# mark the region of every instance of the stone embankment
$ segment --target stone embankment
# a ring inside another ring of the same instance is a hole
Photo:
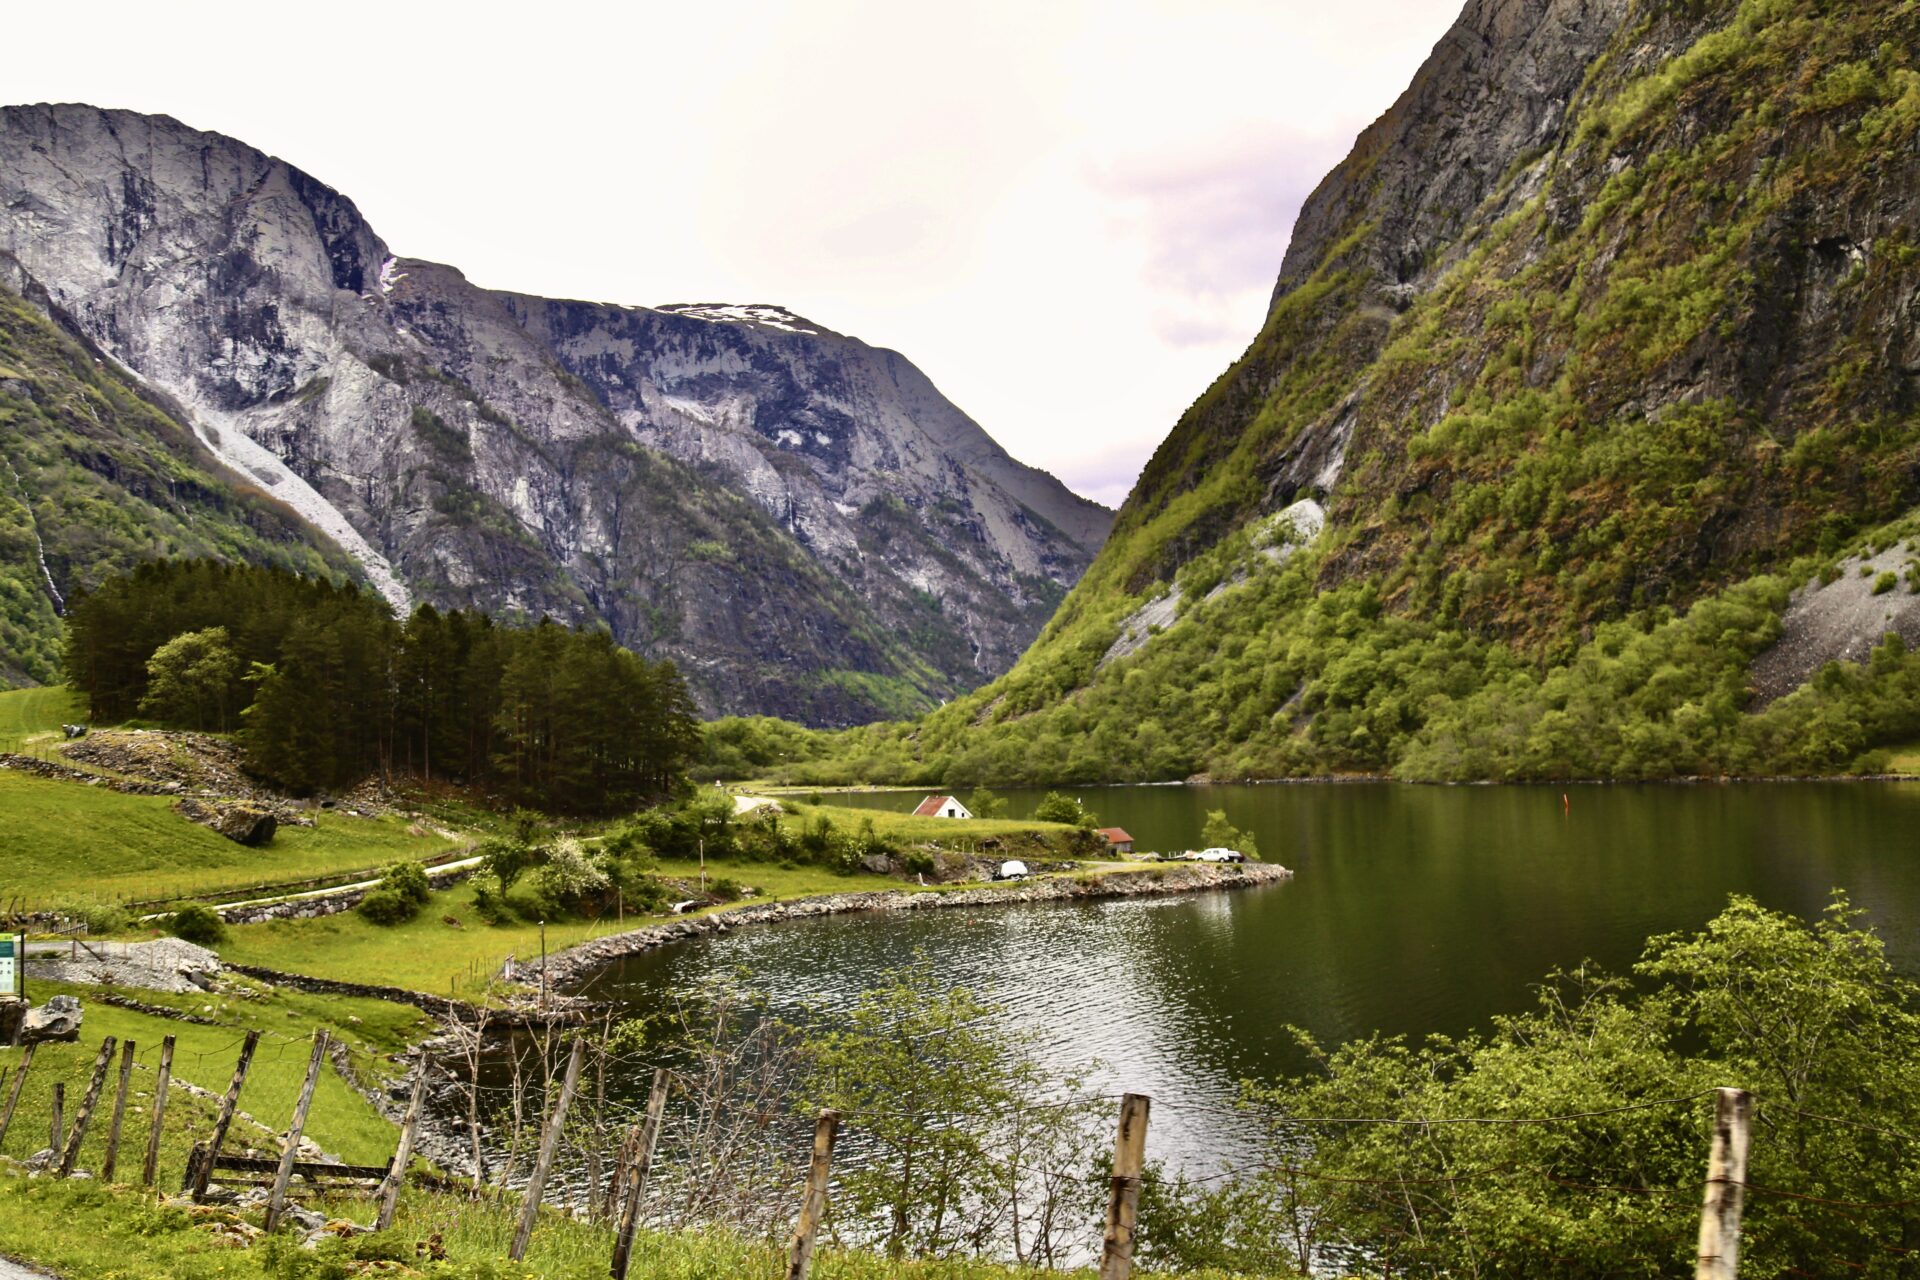
[[[586,942],[548,957],[548,981],[554,988],[565,989],[581,982],[612,961],[670,944],[744,927],[855,912],[969,908],[1051,902],[1168,895],[1249,887],[1289,879],[1293,872],[1276,864],[1176,864],[1147,869],[1052,877],[975,888],[934,891],[891,890],[844,893],[747,906],[639,929]],[[523,964],[519,976],[525,981],[530,966]]]

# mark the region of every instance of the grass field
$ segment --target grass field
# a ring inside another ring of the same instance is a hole
[[[61,725],[79,720],[85,714],[69,689],[64,685],[0,691],[0,751],[16,750],[32,736],[57,733]]]
[[[90,1182],[35,1181],[10,1172],[0,1175],[0,1252],[55,1269],[68,1277],[106,1280],[259,1280],[265,1273],[259,1252],[217,1246],[209,1230],[218,1211],[197,1219],[184,1211],[157,1209],[151,1197]],[[389,1236],[364,1238],[346,1247],[412,1259],[415,1244],[437,1238],[448,1259],[429,1273],[482,1280],[599,1280],[607,1274],[612,1229],[553,1214],[543,1215],[522,1266],[505,1262],[506,1247],[515,1227],[515,1203],[479,1202],[412,1189],[404,1195]],[[635,1239],[630,1276],[652,1280],[734,1280],[738,1277],[774,1277],[785,1273],[787,1249],[780,1243],[745,1240],[722,1232],[664,1235],[642,1230]],[[822,1245],[811,1270],[816,1280],[1012,1280],[1044,1274],[1063,1280],[1091,1280],[1091,1270],[1046,1272],[973,1260],[899,1261]],[[353,1274],[351,1266],[331,1257],[305,1259],[306,1266],[271,1274],[321,1277]],[[334,1198],[327,1205],[332,1215],[366,1223],[374,1212],[367,1198]],[[1220,1272],[1185,1272],[1187,1280],[1227,1280]],[[423,1274],[388,1263],[367,1273]],[[87,1230],[71,1230],[69,1223],[84,1220]],[[1154,1272],[1139,1271],[1140,1280],[1153,1280]]]
[[[225,1090],[247,1028],[263,1032],[238,1108],[270,1128],[284,1127],[292,1111],[309,1060],[312,1030],[323,1027],[349,1046],[357,1070],[370,1081],[397,1070],[383,1058],[430,1029],[425,1015],[410,1007],[381,1001],[304,995],[229,978],[233,990],[219,995],[132,992],[145,1003],[182,1009],[217,1020],[218,1025],[204,1026],[110,1006],[95,999],[97,989],[29,980],[29,994],[36,1004],[55,994],[72,994],[83,1000],[84,1020],[79,1043],[40,1045],[27,1076],[19,1110],[0,1152],[21,1159],[47,1144],[52,1084],[64,1081],[70,1125],[103,1036],[135,1040],[137,1047],[128,1122],[136,1147],[129,1163],[129,1138],[122,1135],[121,1177],[137,1173],[148,1130],[145,1107],[164,1036],[175,1035],[174,1077],[215,1093]],[[397,1131],[328,1066],[322,1072],[306,1132],[325,1149],[352,1162],[378,1163],[390,1159]],[[209,1109],[183,1090],[170,1094],[161,1166],[163,1186],[177,1189],[189,1146],[207,1135]],[[110,1099],[96,1115],[80,1154],[83,1167],[96,1168],[106,1141]],[[259,1146],[271,1140],[264,1131],[235,1122],[234,1145]],[[17,1069],[23,1050],[0,1048],[0,1067]]]
[[[1903,774],[1920,774],[1920,742],[1910,742],[1889,749],[1890,758],[1889,772]]]
[[[246,848],[172,813],[167,798],[128,795],[92,786],[0,770],[0,883],[9,902],[16,893],[33,903],[59,907],[83,900],[154,899],[376,866],[403,858],[420,859],[445,851],[454,843],[437,834],[410,835],[405,820],[322,814],[314,828],[282,827],[270,845]]]
[[[235,962],[347,981],[392,985],[435,994],[470,994],[512,954],[523,961],[539,957],[541,930],[536,921],[491,927],[474,911],[472,887],[462,884],[436,893],[422,914],[404,925],[378,926],[351,912],[307,920],[282,920],[231,928],[229,940],[219,948],[223,957]],[[898,880],[870,875],[842,876],[813,866],[787,869],[761,864],[715,862],[708,862],[709,878],[727,877],[764,891],[765,899],[902,887]],[[622,921],[612,915],[596,921],[551,922],[545,928],[548,951],[672,917],[629,914]],[[661,873],[691,880],[699,875],[697,863],[662,862]]]

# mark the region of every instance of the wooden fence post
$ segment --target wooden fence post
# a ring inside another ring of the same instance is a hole
[[[0,1145],[3,1145],[20,1097],[28,1071],[38,1044],[30,1043],[24,1049],[21,1063],[13,1077],[11,1090],[9,1091],[4,1113],[0,1113]]]
[[[1697,1252],[1696,1280],[1736,1280],[1739,1242],[1749,1144],[1751,1094],[1741,1089],[1723,1088],[1716,1090],[1716,1114],[1711,1146]]]
[[[510,1251],[510,1259],[516,1263],[522,1261],[534,1227],[544,1188],[561,1135],[565,1117],[576,1088],[586,1044],[585,1037],[577,1037],[573,1043],[560,1093],[543,1133],[539,1154],[526,1189],[523,1208]]]
[[[617,1180],[623,1190],[616,1242],[611,1267],[612,1280],[625,1280],[629,1264],[633,1239],[662,1119],[667,1093],[667,1070],[656,1067],[643,1126],[636,1133],[630,1129],[631,1165],[624,1160]]]
[[[821,1112],[817,1122],[803,1202],[791,1244],[787,1280],[807,1280],[810,1272],[817,1232],[826,1211],[833,1148],[836,1141],[840,1117],[837,1111],[829,1109]]]
[[[1099,1275],[1100,1280],[1130,1280],[1150,1102],[1147,1096],[1128,1093],[1123,1095],[1117,1132],[1110,1192]]]
[[[49,1149],[57,1155],[61,1149],[64,1135],[63,1116],[65,1089],[64,1082],[55,1082],[52,1087]]]
[[[423,1100],[428,1068],[426,1062],[422,1061],[413,1087],[403,1123],[398,1146],[386,1179],[382,1184],[375,1230],[384,1231],[390,1227],[411,1154],[418,1120]]]
[[[151,1128],[142,1171],[142,1186],[149,1187],[153,1186],[157,1173],[157,1165],[162,1137],[162,1124],[169,1086],[172,1061],[175,1045],[175,1036],[169,1034],[163,1040],[151,1107]]]
[[[191,1189],[191,1198],[196,1204],[203,1201],[212,1173],[214,1160],[227,1132],[261,1033],[257,1030],[250,1030],[246,1034],[236,1069],[228,1090],[222,1099],[215,1126],[204,1156],[194,1168]]]
[[[284,1142],[280,1160],[267,1203],[264,1228],[269,1233],[275,1229],[284,1210],[287,1191],[304,1128],[326,1052],[328,1037],[324,1030],[316,1030],[307,1073]]]
[[[107,1036],[103,1041],[95,1063],[88,1087],[78,1108],[65,1150],[58,1167],[58,1177],[64,1178],[72,1174],[92,1114],[102,1090],[116,1044],[115,1037]]]
[[[121,1063],[106,1149],[98,1176],[103,1183],[111,1183],[115,1170],[137,1042],[129,1038],[123,1043]]]

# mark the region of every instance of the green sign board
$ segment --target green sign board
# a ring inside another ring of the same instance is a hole
[[[14,996],[22,993],[23,968],[25,953],[25,935],[0,935],[0,995]]]

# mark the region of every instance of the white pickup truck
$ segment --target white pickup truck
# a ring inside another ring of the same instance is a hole
[[[1220,863],[1245,863],[1245,855],[1238,851],[1222,847],[1211,847],[1190,855],[1190,860],[1199,862]]]

